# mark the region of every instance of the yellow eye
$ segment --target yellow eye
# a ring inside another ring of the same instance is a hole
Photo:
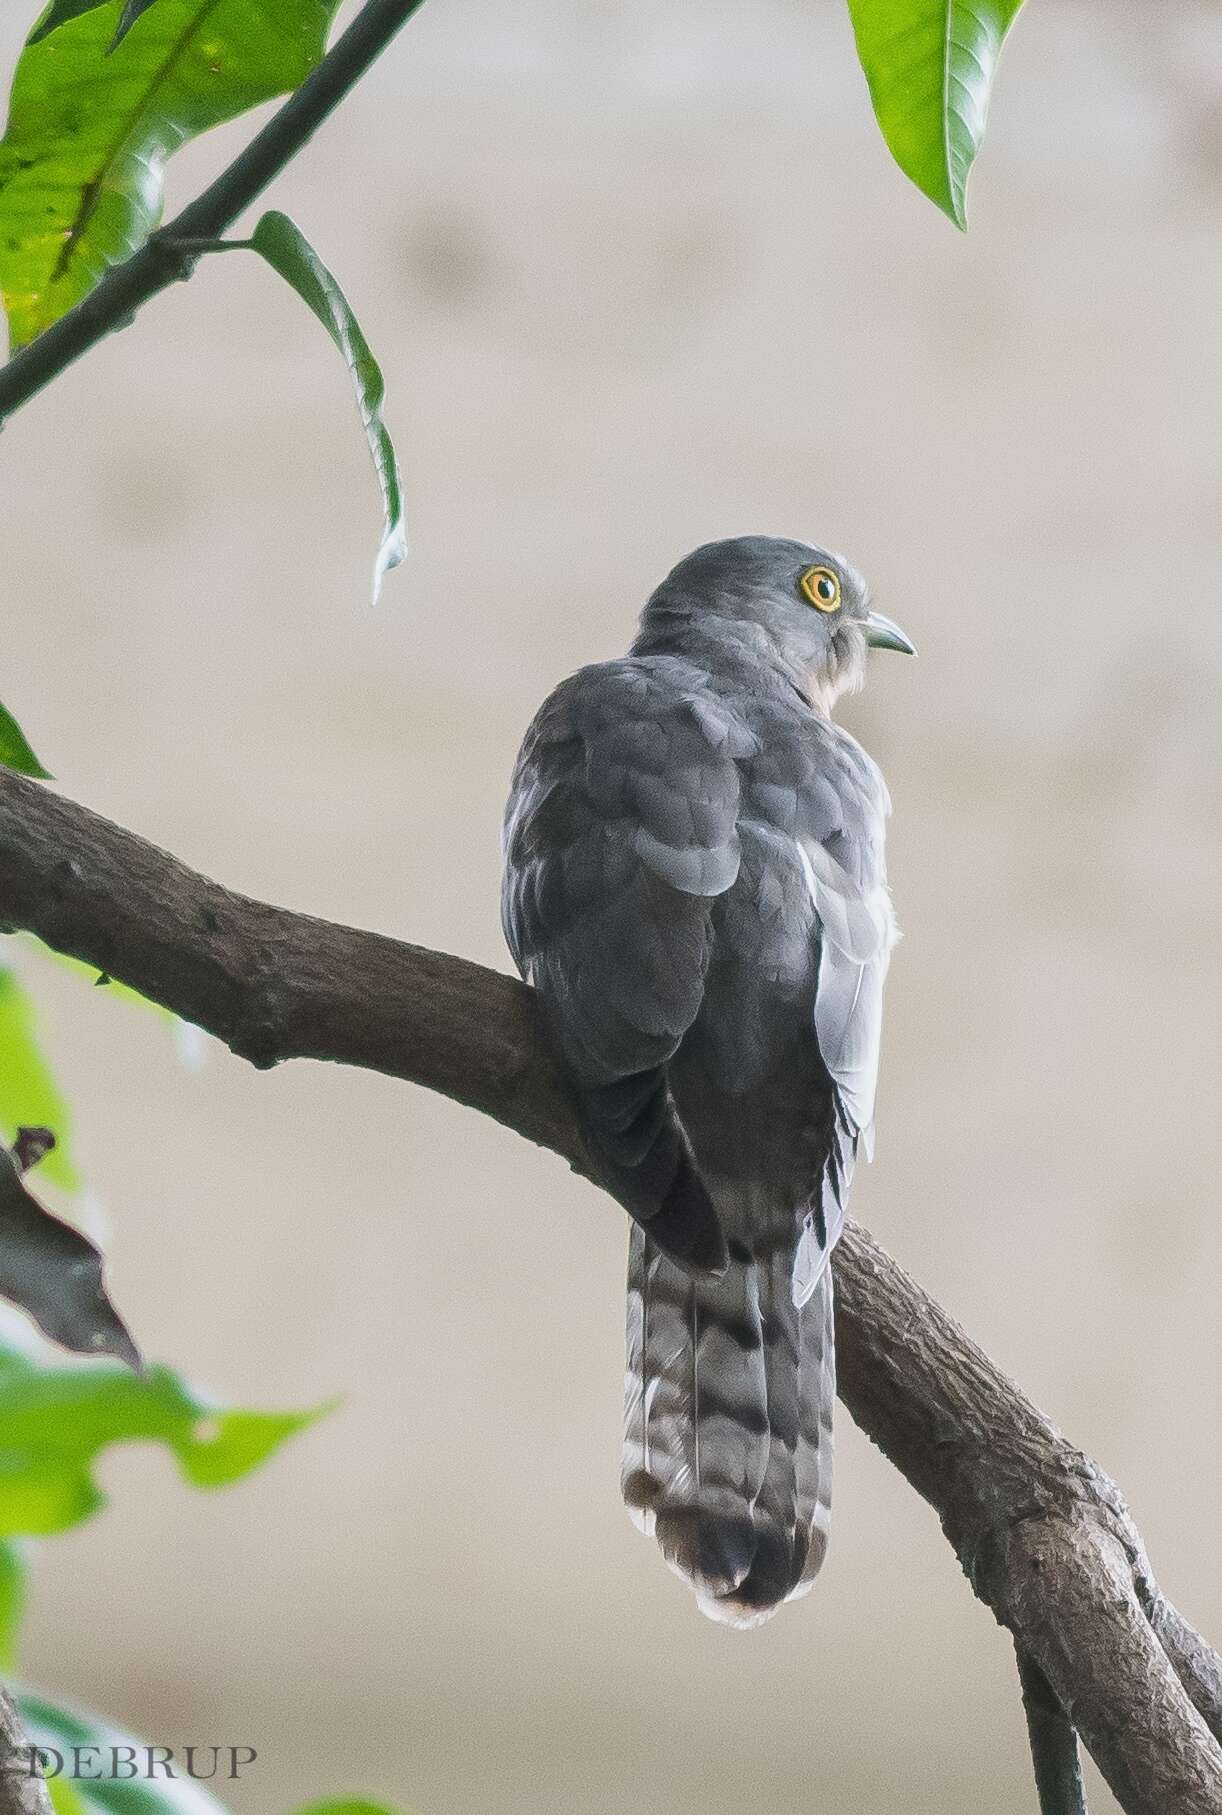
[[[824,566],[810,566],[801,575],[799,581],[800,590],[809,603],[821,612],[830,613],[838,609],[841,601],[841,588],[839,579],[833,570]]]

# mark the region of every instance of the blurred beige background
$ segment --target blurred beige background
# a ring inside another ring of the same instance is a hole
[[[16,418],[4,434],[6,698],[67,791],[242,890],[505,965],[497,918],[499,812],[518,737],[543,692],[575,665],[622,650],[642,597],[678,556],[706,537],[756,531],[815,536],[849,552],[922,646],[919,664],[882,661],[846,716],[881,761],[896,797],[890,860],[905,938],[892,972],[877,1161],[858,1184],[856,1211],[1126,1489],[1168,1591],[1221,1637],[1219,1323],[1222,1036],[1222,520],[1216,488],[1222,435],[1222,23],[1209,5],[1033,0],[1007,54],[965,240],[904,182],[877,138],[842,5],[831,0],[430,0],[379,68],[274,191],[342,276],[383,361],[409,489],[414,553],[374,611],[366,601],[378,506],[342,368],[303,306],[252,260],[210,264]],[[299,1406],[342,1390],[345,1407],[246,1486],[198,1497],[152,1449],[108,1456],[109,1511],[40,1553],[28,1676],[163,1743],[235,1741],[261,1752],[232,1802],[254,1815],[341,1787],[391,1794],[422,1815],[833,1815],[1027,1815],[1034,1808],[1008,1642],[972,1599],[930,1512],[841,1416],[834,1548],[818,1593],[751,1635],[711,1627],[624,1516],[617,1496],[624,1229],[616,1212],[554,1159],[448,1103],[382,1079],[302,1064],[260,1077],[213,1045],[201,1075],[182,1069],[163,1026],[48,968],[37,973],[47,1039],[74,1098],[80,1154],[109,1219],[115,1292],[146,1347],[235,1402]],[[248,123],[189,151],[171,172],[180,201],[244,139]],[[28,7],[3,16],[11,53]]]

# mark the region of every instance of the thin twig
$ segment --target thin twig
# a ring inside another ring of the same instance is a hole
[[[191,275],[203,241],[209,250],[309,139],[415,11],[423,0],[368,0],[358,16],[299,87],[221,175],[176,217],[123,263],[113,267],[86,297],[0,368],[0,424],[106,335],[128,324],[143,304],[164,288]]]
[[[1020,1647],[1016,1645],[1017,1664],[1041,1815],[1088,1815],[1082,1775],[1077,1734],[1039,1667]]]

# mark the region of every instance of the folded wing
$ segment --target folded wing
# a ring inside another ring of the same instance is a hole
[[[538,989],[578,1095],[587,1142],[604,1181],[661,1245],[690,1265],[716,1267],[724,1256],[720,1233],[670,1101],[664,1068],[698,1013],[709,958],[711,903],[732,885],[738,873],[739,761],[753,753],[754,739],[724,708],[684,683],[675,663],[629,659],[584,669],[553,693],[528,732],[515,772],[506,819],[503,918],[506,936],[522,975]]]

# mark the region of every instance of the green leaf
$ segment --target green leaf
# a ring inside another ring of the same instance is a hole
[[[35,779],[51,779],[49,772],[41,765],[18,724],[4,707],[0,704],[0,763]]]
[[[0,145],[0,278],[14,348],[28,343],[90,291],[111,266],[122,261],[142,244],[161,218],[164,161],[185,141],[299,84],[320,59],[338,0],[162,0],[145,11],[113,50],[127,11],[125,0],[110,0],[74,16],[45,17],[16,65],[6,137]]]
[[[71,1778],[61,1775],[47,1780],[47,1791],[55,1815],[89,1815],[89,1806]],[[93,1770],[93,1753],[88,1754],[87,1770]]]
[[[27,1571],[24,1546],[11,1541],[0,1542],[0,1668],[7,1673],[13,1671],[17,1665],[20,1631],[25,1608]]]
[[[79,1180],[71,1151],[69,1109],[40,1050],[35,1031],[33,1008],[25,991],[11,971],[0,965],[0,1142],[10,1147],[20,1126],[48,1126],[56,1135],[56,1146],[40,1163],[41,1176],[70,1191],[78,1189]]]
[[[27,40],[28,45],[36,44],[65,23],[103,4],[105,0],[54,0],[40,17]]]
[[[306,1804],[293,1811],[293,1815],[404,1815],[395,1806],[380,1801],[347,1797],[323,1798]]]
[[[126,0],[123,8],[111,47],[111,53],[115,50],[137,21],[154,2],[154,0]]]
[[[385,390],[383,376],[340,286],[293,221],[279,211],[269,211],[259,220],[250,243],[293,288],[322,323],[348,366],[383,498],[384,531],[374,567],[372,596],[376,604],[385,573],[405,559],[407,548],[401,478],[396,453],[382,419]]]
[[[138,1376],[113,1364],[54,1366],[33,1362],[10,1351],[0,1375],[0,1538],[48,1535],[79,1523],[106,1504],[91,1472],[97,1454],[111,1443],[142,1440],[163,1442],[173,1453],[186,1480],[199,1488],[228,1485],[259,1467],[287,1439],[325,1415],[330,1405],[299,1413],[264,1413],[216,1408],[167,1368],[157,1366]]]
[[[966,228],[966,190],[969,173],[983,137],[992,81],[1002,43],[1022,0],[848,0],[858,49],[881,132],[903,172],[961,228]]]
[[[89,1815],[89,1805],[85,1797],[75,1786],[74,1781],[62,1774],[48,1779],[47,1787],[54,1815]]]

